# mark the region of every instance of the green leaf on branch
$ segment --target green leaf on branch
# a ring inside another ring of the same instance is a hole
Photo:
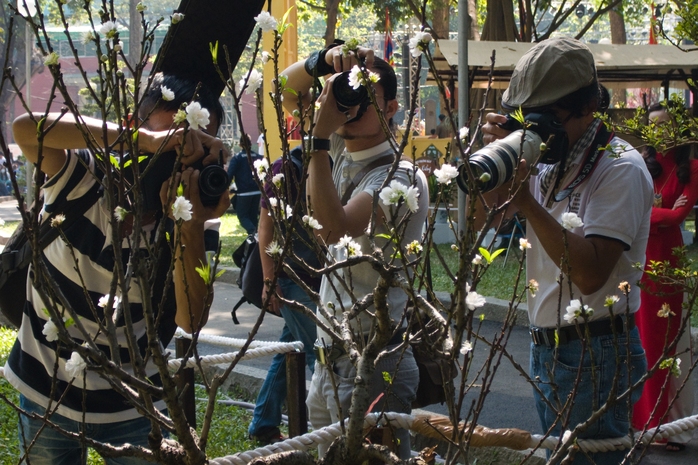
[[[212,56],[213,63],[217,65],[218,63],[218,49],[219,43],[220,42],[216,41],[214,46],[214,43],[209,43],[209,46],[210,52]]]
[[[479,251],[482,257],[486,260],[488,264],[491,264],[495,258],[505,251],[505,249],[503,248],[497,250],[492,253],[491,253],[485,248],[480,246]]]
[[[392,379],[390,373],[384,371],[383,373],[382,371],[383,380],[388,383],[390,384],[392,383]]]
[[[288,18],[291,11],[294,7],[292,6],[285,12],[282,18],[281,23],[277,28],[279,35],[283,35],[283,34],[288,27],[293,26],[292,24],[288,23]]]

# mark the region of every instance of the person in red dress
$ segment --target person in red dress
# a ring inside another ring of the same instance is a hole
[[[698,200],[698,160],[690,160],[690,146],[674,147],[662,154],[651,147],[646,148],[643,155],[654,182],[655,201],[652,209],[650,233],[646,253],[646,270],[651,261],[669,261],[672,267],[677,265],[677,258],[672,254],[673,249],[684,245],[680,226]],[[671,374],[669,369],[659,369],[645,383],[641,399],[634,406],[633,427],[638,430],[653,427],[692,415],[693,409],[693,386],[687,383],[677,397],[677,390],[683,385],[691,363],[689,350],[690,340],[689,328],[685,328],[678,346],[669,353],[667,357],[679,356],[683,373],[678,377]],[[677,337],[685,314],[682,307],[684,293],[667,285],[658,285],[644,275],[642,279],[641,305],[636,317],[649,368],[662,358],[666,344],[671,344]],[[671,118],[664,103],[649,106],[649,119],[659,124],[670,124]],[[682,451],[693,435],[689,431],[669,438],[666,447],[670,451]],[[667,316],[661,316],[657,313],[666,315],[667,305],[671,313]]]

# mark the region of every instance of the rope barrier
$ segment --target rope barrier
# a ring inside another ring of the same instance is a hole
[[[200,334],[198,337],[198,342],[207,344],[227,347],[242,348],[247,343],[247,339],[234,338],[205,334]],[[280,344],[278,341],[255,341],[250,342],[249,348],[251,349],[266,346],[272,346]],[[192,339],[192,335],[183,331],[181,328],[178,328],[175,334],[176,337],[181,337],[189,339]]]
[[[342,434],[339,421],[327,427],[299,436],[252,450],[209,460],[210,465],[245,465],[255,458],[263,457],[282,452],[295,450],[304,451],[314,448],[321,444],[329,444]],[[685,431],[698,428],[698,414],[648,430],[644,433],[636,433],[633,439],[626,437],[586,440],[580,439],[576,442],[582,450],[589,453],[628,449],[638,440],[646,445],[653,441],[667,438]],[[364,421],[366,427],[390,425],[397,428],[414,429],[418,421],[423,421],[424,417],[418,417],[407,414],[390,412],[382,414],[368,414]],[[530,434],[527,444],[523,444],[523,448],[534,448],[539,447],[553,450],[559,443],[559,437]],[[436,437],[443,433],[436,433]],[[518,446],[513,448],[522,449]]]
[[[279,353],[285,353],[303,350],[303,344],[299,341],[288,343],[279,343],[269,346],[265,346],[246,351],[241,360],[247,360],[272,355]],[[238,356],[239,352],[228,353],[204,356],[199,358],[199,363],[203,366],[222,364],[229,364]],[[177,370],[181,366],[183,359],[173,359],[168,361],[168,368],[171,370]],[[196,361],[192,358],[187,358],[186,368],[191,368],[197,366]]]

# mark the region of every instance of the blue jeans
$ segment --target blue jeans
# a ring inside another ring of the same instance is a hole
[[[281,416],[282,406],[287,396],[287,380],[285,354],[275,354],[257,399],[252,422],[249,427],[248,432],[250,436],[258,436],[278,428],[281,423]],[[282,305],[281,312],[285,322],[279,342],[301,341],[304,345],[304,349],[306,356],[306,363],[310,370],[314,371],[315,356],[312,349],[316,338],[316,325],[307,315]],[[300,287],[289,278],[279,278],[278,283],[285,298],[296,301],[314,310],[315,304]]]
[[[546,404],[535,389],[534,396],[543,431],[547,431],[552,427],[552,435],[560,436],[564,430],[573,430],[577,425],[586,421],[592,413],[607,402],[616,376],[617,384],[616,395],[622,394],[628,387],[628,357],[631,385],[647,372],[647,365],[638,330],[634,328],[628,335],[594,337],[582,355],[582,341],[576,340],[555,348],[531,344],[530,373],[545,397],[551,403],[553,408]],[[628,436],[630,429],[630,416],[633,404],[639,400],[642,391],[641,386],[632,392],[629,410],[628,399],[619,401],[577,437],[584,439],[596,439]],[[588,458],[581,450],[576,453],[574,464],[618,465],[629,450],[590,454]],[[574,389],[577,384],[571,412],[567,406],[559,419],[558,414]],[[581,363],[581,379],[576,383]],[[590,355],[590,347],[593,354],[593,364]],[[617,356],[620,361],[620,367],[616,362]],[[555,374],[551,380],[550,371]]]
[[[261,193],[251,195],[237,195],[236,206],[235,208],[238,219],[241,225],[249,235],[255,233],[257,229],[259,217]]]
[[[72,420],[55,413],[49,418],[52,422],[65,430],[76,433],[84,430],[87,437],[100,442],[109,443],[115,446],[120,446],[127,443],[148,448],[148,436],[151,430],[151,422],[144,417],[126,421],[100,424],[96,423],[83,423]],[[28,462],[32,465],[68,465],[85,464],[87,457],[87,447],[83,448],[80,442],[69,438],[49,427],[45,427],[30,450],[28,456]],[[23,456],[27,448],[44,423],[39,419],[33,419],[21,414],[19,428],[20,452]],[[152,463],[147,461],[133,457],[120,457],[118,458],[104,458],[107,465],[144,465]],[[28,412],[44,415],[45,408],[20,394],[20,407]]]

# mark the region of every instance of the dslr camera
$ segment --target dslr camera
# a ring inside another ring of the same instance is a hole
[[[177,156],[175,151],[161,153],[154,161],[152,155],[145,157],[139,157],[139,171],[141,175],[140,189],[145,211],[162,209],[160,198],[160,190],[163,183],[169,179],[172,173]],[[203,205],[209,207],[217,205],[222,195],[228,191],[230,180],[223,166],[222,153],[217,163],[212,163],[206,166],[203,165],[203,157],[190,166],[196,170],[200,171],[198,183],[200,198]],[[133,184],[133,171],[125,162],[122,171],[127,181]],[[126,156],[123,160],[128,161],[130,157]]]
[[[340,74],[334,79],[332,87],[332,92],[337,104],[338,111],[345,112],[354,106],[360,106],[356,116],[347,122],[347,123],[359,120],[367,110],[370,104],[370,98],[367,90],[365,86],[360,86],[354,89],[349,82],[350,71],[345,71]]]
[[[530,113],[525,116],[526,128],[508,114],[506,123],[499,125],[505,129],[514,131],[504,138],[494,141],[471,155],[467,161],[481,192],[487,192],[496,188],[510,180],[513,176],[519,161],[522,157],[529,165],[533,163],[555,164],[566,156],[568,149],[568,136],[562,125],[551,112]],[[459,187],[463,192],[468,193],[468,173],[465,165],[461,165],[456,179]],[[541,146],[543,142],[550,143],[541,157]]]

